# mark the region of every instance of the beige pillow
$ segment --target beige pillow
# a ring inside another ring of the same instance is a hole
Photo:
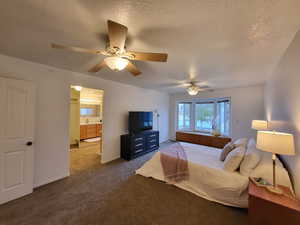
[[[246,138],[240,138],[236,140],[232,143],[237,147],[242,146],[246,148],[247,147],[248,139]]]
[[[244,158],[240,166],[240,173],[245,176],[250,176],[251,172],[256,168],[260,161],[262,156],[262,152],[261,151],[256,149],[256,148],[252,146],[249,148],[247,148],[247,150],[245,154]]]
[[[224,147],[220,156],[220,161],[224,161],[226,157],[235,147],[236,146],[232,143],[231,142],[227,143]]]
[[[245,154],[246,148],[242,146],[239,146],[230,152],[227,156],[224,162],[224,170],[232,172],[236,171],[239,167],[243,159]]]

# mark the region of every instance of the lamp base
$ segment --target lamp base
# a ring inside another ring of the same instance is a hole
[[[283,193],[283,192],[280,188],[271,186],[267,186],[266,189],[271,192],[275,194],[282,195]]]

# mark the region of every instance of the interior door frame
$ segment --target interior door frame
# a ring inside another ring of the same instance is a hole
[[[103,155],[104,147],[104,137],[103,139],[104,133],[104,120],[105,122],[104,113],[104,107],[105,97],[105,93],[104,89],[92,87],[90,87],[87,85],[70,84],[69,87],[70,90],[72,87],[73,86],[79,86],[90,89],[99,90],[103,92],[102,103],[102,112],[101,110],[102,116],[102,125],[101,148],[101,152]],[[69,90],[68,112],[69,110],[68,117],[68,127],[70,127],[70,105],[71,93]],[[68,163],[70,169],[70,155],[69,153],[68,155]],[[69,134],[68,135],[68,142],[69,144],[70,136],[70,130],[68,129]],[[100,162],[101,163],[103,163],[102,159],[104,158],[102,156]],[[67,150],[68,152],[70,151],[69,146]],[[99,150],[100,152],[100,149]]]

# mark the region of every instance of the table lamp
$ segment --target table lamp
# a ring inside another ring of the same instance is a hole
[[[264,120],[252,120],[252,129],[259,130],[268,130],[268,122]]]
[[[273,186],[269,187],[266,188],[273,193],[282,194],[282,190],[277,187],[276,182],[275,168],[276,166],[275,162],[276,158],[276,154],[293,155],[295,154],[294,142],[294,138],[292,134],[278,132],[272,131],[258,131],[257,134],[257,143],[256,147],[261,150],[267,152],[271,152],[272,154],[273,166]]]

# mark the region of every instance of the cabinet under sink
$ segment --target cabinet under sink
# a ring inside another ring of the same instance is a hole
[[[90,124],[86,125],[80,125],[80,140],[88,139],[90,138],[101,137],[102,135],[102,124]]]

